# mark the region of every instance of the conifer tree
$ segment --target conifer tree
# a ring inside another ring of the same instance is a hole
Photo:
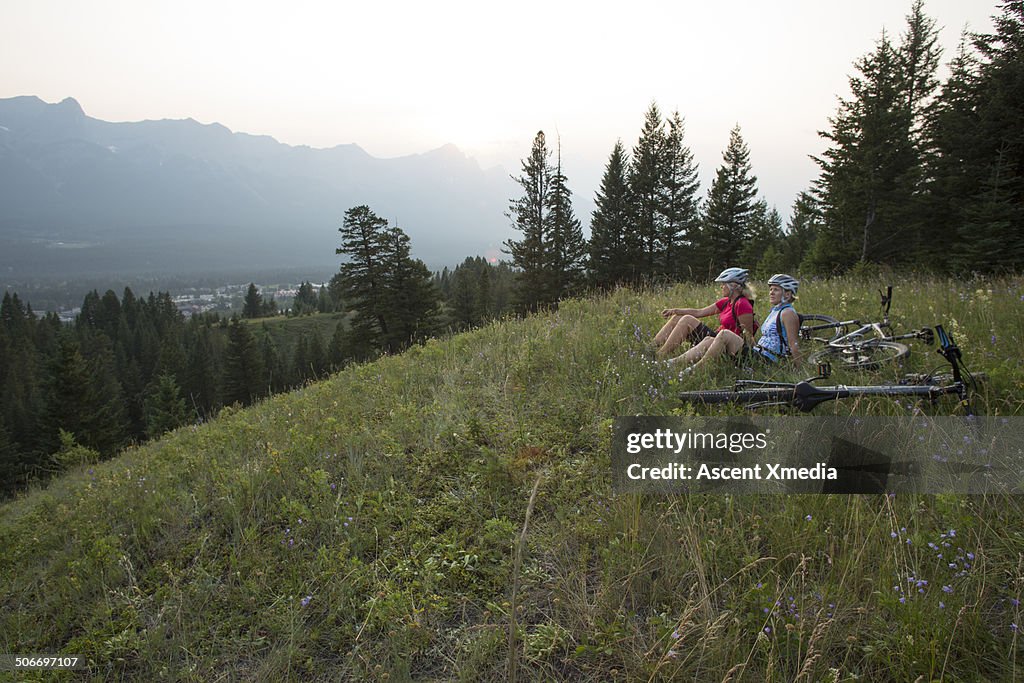
[[[304,331],[299,337],[295,345],[292,361],[293,371],[293,375],[296,384],[300,384],[304,382],[312,376],[311,360],[310,357],[308,336]]]
[[[987,143],[980,139],[977,101],[979,63],[976,56],[968,50],[968,36],[963,34],[955,57],[949,65],[950,74],[943,86],[934,106],[928,111],[927,134],[929,148],[927,182],[927,203],[922,215],[930,227],[926,244],[922,256],[938,267],[947,270],[960,266],[970,268],[974,258],[965,256],[961,230],[966,222],[965,208],[981,191],[981,180],[986,174],[987,166],[976,151]]]
[[[327,351],[319,328],[315,328],[311,333],[309,347],[309,363],[311,372],[313,377],[318,378],[322,377],[327,369],[328,365],[327,358]]]
[[[789,273],[796,273],[801,270],[803,261],[813,247],[814,241],[822,226],[822,219],[820,205],[812,193],[807,191],[801,191],[794,203],[784,242],[781,248],[782,264],[780,270]]]
[[[16,445],[11,439],[3,418],[4,414],[0,413],[0,500],[13,493],[26,482],[30,469],[29,464],[19,451]]]
[[[552,170],[549,161],[550,154],[543,131],[539,131],[535,137],[530,154],[522,163],[522,175],[515,179],[523,191],[523,196],[510,202],[508,217],[513,221],[513,227],[522,233],[522,240],[509,240],[505,242],[513,263],[520,271],[516,279],[515,300],[520,311],[529,312],[554,302],[546,288],[547,245],[550,240],[547,232],[550,222],[547,217],[550,200]]]
[[[337,370],[343,368],[346,356],[344,345],[345,335],[344,324],[341,322],[337,322],[328,347],[328,359],[331,365],[332,370]]]
[[[700,259],[699,273],[712,276],[725,267],[737,264],[739,255],[751,232],[751,221],[756,212],[757,178],[752,173],[748,149],[738,125],[731,130],[728,145],[723,154],[723,163],[717,170],[706,203],[696,252]]]
[[[160,375],[154,384],[148,390],[145,401],[146,427],[146,437],[155,438],[184,424],[188,416],[186,402],[181,396],[179,387],[173,376],[165,373]]]
[[[188,405],[199,413],[199,417],[206,417],[212,415],[221,403],[220,389],[222,378],[222,369],[218,361],[221,354],[213,338],[213,332],[208,324],[201,324],[197,319],[190,323],[191,344],[187,357],[184,387]]]
[[[440,302],[439,296],[434,287],[429,270],[421,260],[411,258],[410,238],[396,225],[385,232],[383,258],[385,278],[384,284],[383,315],[387,321],[387,332],[383,337],[383,348],[389,352],[401,351],[411,344],[421,341],[435,333]]]
[[[899,46],[894,46],[884,32],[874,51],[854,63],[858,74],[850,78],[851,99],[841,99],[836,117],[830,118],[831,130],[820,134],[832,144],[817,161],[822,170],[815,187],[822,204],[825,226],[811,253],[811,263],[819,270],[841,270],[858,261],[881,263],[919,262],[921,255],[927,252],[930,228],[923,208],[926,163],[931,145],[925,134],[927,115],[936,87],[935,72],[939,57],[934,21],[924,15],[921,2],[916,3],[907,19],[907,30]]]
[[[269,331],[265,325],[260,344],[260,351],[266,376],[266,385],[275,393],[285,390],[288,385],[288,379],[285,364]]]
[[[478,322],[485,322],[491,319],[494,315],[492,273],[493,269],[488,262],[483,259],[478,257],[474,262],[480,265],[476,268],[477,276],[477,284],[476,289],[477,295],[476,310],[478,318]]]
[[[58,355],[54,362],[47,406],[48,416],[47,424],[48,452],[56,451],[58,433],[61,429],[72,434],[79,443],[109,456],[123,444],[124,432],[122,401],[119,388],[105,359],[100,354],[90,362],[83,356],[76,338],[66,333],[59,342]]]
[[[639,247],[637,269],[640,280],[650,278],[658,274],[662,213],[662,189],[665,166],[666,134],[660,111],[656,103],[652,102],[645,115],[645,121],[639,140],[632,153],[632,161],[628,177],[631,194],[633,214],[633,226]]]
[[[639,260],[639,241],[633,227],[630,189],[626,176],[629,163],[622,141],[618,140],[614,146],[601,181],[601,185],[595,196],[596,209],[592,214],[589,247],[588,276],[591,284],[602,288],[637,281],[635,267]]]
[[[965,204],[959,232],[964,253],[960,258],[977,270],[990,271],[1019,268],[1024,259],[1024,139],[1021,122],[1024,117],[1024,1],[1013,0],[1003,3],[1001,13],[994,18],[995,33],[975,36],[974,45],[980,56],[976,85],[977,131],[973,149],[963,151],[971,165],[982,167],[976,192]]]
[[[784,236],[781,217],[775,208],[769,209],[764,199],[755,203],[753,214],[749,222],[749,234],[739,253],[738,263],[746,264],[759,275],[768,278],[772,273],[781,271],[782,260],[780,252]]]
[[[684,143],[685,127],[678,110],[668,121],[668,131],[664,143],[663,161],[664,165],[659,184],[659,212],[661,216],[658,237],[659,260],[655,267],[656,275],[673,278],[692,274],[694,264],[689,262],[692,255],[692,242],[696,235],[700,222],[698,193],[699,189],[698,169],[691,151]]]
[[[347,210],[340,232],[342,236],[341,244],[335,252],[349,258],[340,265],[338,279],[340,296],[354,312],[349,336],[353,343],[346,346],[368,354],[383,347],[384,340],[390,335],[386,318],[387,277],[384,259],[388,246],[387,221],[378,217],[365,204]]]
[[[585,265],[586,245],[579,220],[575,217],[571,201],[571,192],[568,187],[568,181],[562,170],[561,149],[559,142],[556,166],[551,177],[551,189],[547,214],[548,226],[546,231],[549,237],[546,253],[545,266],[548,291],[546,299],[555,302],[574,293],[582,283]]]
[[[242,322],[237,318],[233,318],[228,329],[228,345],[225,354],[223,376],[223,397],[225,404],[239,403],[245,406],[265,395],[265,369],[257,346],[248,325]]]
[[[479,310],[479,300],[478,284],[479,280],[472,271],[472,258],[467,258],[451,275],[450,314],[451,322],[456,329],[467,329],[479,323],[481,318]]]
[[[242,316],[243,318],[252,319],[258,318],[262,316],[264,312],[264,304],[262,296],[253,283],[250,283],[244,301]]]

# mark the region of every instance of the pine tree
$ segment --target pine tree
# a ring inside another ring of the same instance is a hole
[[[105,457],[111,456],[127,442],[129,426],[129,417],[125,408],[126,402],[123,389],[118,380],[111,340],[103,333],[87,333],[79,333],[81,351],[87,362],[87,371],[90,378],[88,406],[90,412],[87,428],[78,439],[79,443],[98,452]]]
[[[341,264],[338,276],[340,296],[354,312],[349,335],[354,344],[346,344],[349,348],[370,354],[373,350],[383,348],[384,340],[389,337],[388,323],[385,317],[387,290],[387,275],[384,260],[388,245],[387,221],[378,217],[365,204],[347,210],[340,232],[342,236],[341,246],[335,252],[349,258]]]
[[[314,290],[312,283],[307,282],[303,282],[300,286],[293,302],[292,311],[294,315],[305,315],[315,313],[318,309],[318,298],[317,294]]]
[[[29,465],[19,452],[16,444],[12,441],[3,419],[4,414],[0,413],[0,501],[12,494],[26,482],[30,469]]]
[[[473,262],[468,256],[464,263],[457,267],[450,277],[451,281],[450,293],[450,312],[451,324],[457,329],[468,329],[478,324],[481,319],[479,308],[479,294],[478,287],[479,280],[472,268]]]
[[[962,259],[978,270],[991,271],[1019,268],[1024,258],[1024,140],[1021,123],[1024,118],[1024,1],[1012,0],[1003,4],[1001,14],[994,17],[995,33],[975,36],[974,45],[980,56],[975,93],[978,126],[974,149],[964,151],[973,165],[983,167],[976,193],[964,203],[964,220],[959,232],[965,247]]]
[[[201,324],[199,320],[194,319],[190,323],[190,344],[187,356],[184,387],[188,405],[199,413],[200,418],[212,415],[221,403],[220,388],[223,374],[219,361],[221,353],[213,338],[213,332],[208,324]]]
[[[938,33],[935,20],[925,15],[923,0],[915,0],[911,13],[906,18],[906,30],[902,37],[898,52],[902,85],[905,95],[905,105],[911,115],[911,138],[920,155],[924,155],[927,144],[926,128],[927,116],[939,87],[939,83],[936,75],[941,56],[941,49],[938,45]]]
[[[819,203],[811,192],[801,191],[794,203],[786,234],[781,250],[781,271],[794,274],[800,271],[805,258],[813,248],[814,241],[822,226],[822,217]]]
[[[568,187],[568,181],[562,170],[560,141],[559,141],[557,160],[551,179],[547,217],[548,225],[546,231],[549,238],[546,248],[547,294],[546,299],[555,302],[574,293],[582,283],[585,265],[586,244],[579,220],[575,217],[571,201],[571,192]]]
[[[589,244],[588,277],[593,285],[603,288],[636,281],[635,265],[639,262],[639,241],[633,229],[631,193],[626,175],[629,163],[622,141],[618,140],[613,149],[603,175],[600,188],[595,196],[596,208],[591,217],[591,236]]]
[[[245,298],[243,307],[242,318],[253,319],[261,317],[264,313],[264,304],[262,296],[253,283],[250,283]]]
[[[477,277],[477,284],[476,289],[477,293],[476,312],[480,323],[488,321],[494,316],[493,289],[492,281],[493,277],[493,269],[488,262],[483,259],[478,257],[476,261],[479,265],[476,269]]]
[[[6,425],[9,440],[19,459],[24,463],[26,472],[36,467],[52,446],[41,417],[44,410],[46,373],[45,364],[50,355],[41,355],[33,342],[35,335],[35,320],[28,312],[16,293],[5,292],[0,308],[0,416]]]
[[[283,358],[279,352],[271,334],[265,324],[260,345],[260,351],[266,376],[265,383],[273,394],[284,390],[288,387],[288,378]]]
[[[660,246],[659,236],[662,232],[662,190],[665,165],[666,135],[660,111],[656,103],[652,102],[645,116],[645,122],[638,142],[632,153],[632,161],[628,177],[633,207],[633,225],[639,248],[637,268],[639,279],[647,279],[657,276]]]
[[[257,346],[248,325],[236,318],[232,318],[228,332],[228,346],[225,354],[223,384],[223,397],[225,404],[239,403],[245,406],[265,395],[265,369]]]
[[[310,336],[309,353],[309,363],[313,378],[319,378],[323,376],[328,367],[327,356],[327,351],[319,328],[314,328]]]
[[[749,222],[749,235],[739,253],[738,262],[750,265],[751,269],[760,276],[767,278],[772,274],[781,270],[781,252],[784,236],[781,217],[775,208],[769,209],[764,199],[755,203],[753,214]]]
[[[104,336],[93,335],[86,338],[93,358],[86,359],[77,340],[69,332],[60,339],[57,357],[54,362],[47,404],[47,423],[48,453],[54,452],[58,446],[58,434],[60,430],[71,433],[80,444],[98,451],[105,456],[111,456],[124,443],[126,426],[120,387],[117,383],[110,360],[109,347],[103,346]]]
[[[312,376],[312,369],[310,357],[308,336],[304,331],[299,337],[294,347],[292,361],[294,384],[301,384]]]
[[[510,240],[505,242],[513,264],[520,272],[516,280],[515,296],[516,304],[520,311],[534,311],[553,302],[546,286],[546,249],[549,239],[547,232],[550,223],[547,217],[550,200],[552,171],[549,161],[550,153],[547,148],[545,134],[541,130],[535,137],[529,157],[522,162],[522,175],[515,179],[522,189],[524,194],[510,203],[508,216],[513,222],[513,227],[524,235],[520,241]]]
[[[345,337],[345,330],[343,322],[339,322],[336,326],[331,338],[328,349],[328,359],[331,365],[333,371],[341,369],[344,365],[346,358],[346,354],[344,345]]]
[[[429,270],[421,260],[411,258],[410,238],[396,225],[385,232],[385,248],[382,254],[385,274],[382,316],[387,320],[387,332],[383,337],[383,348],[390,352],[401,351],[411,344],[424,340],[436,332],[440,298],[434,287]]]
[[[148,390],[145,401],[146,427],[146,434],[148,438],[155,438],[184,424],[188,416],[188,412],[185,400],[181,396],[179,387],[173,376],[169,374],[161,374],[153,385]]]
[[[700,260],[700,273],[712,276],[725,267],[737,265],[739,255],[751,232],[751,221],[756,213],[757,178],[752,173],[748,149],[738,125],[731,130],[728,146],[723,154],[723,164],[718,168],[707,199],[696,251]]]
[[[981,191],[981,183],[987,172],[987,166],[976,151],[987,144],[981,137],[978,112],[978,95],[979,63],[975,55],[968,50],[967,37],[963,34],[957,54],[949,65],[950,73],[935,104],[928,113],[927,134],[929,143],[927,202],[923,215],[930,225],[928,243],[934,247],[925,251],[926,259],[947,271],[958,265],[971,269],[974,258],[965,254],[961,229],[967,222],[965,212],[970,198],[978,196]]]
[[[850,78],[853,99],[841,101],[837,117],[829,119],[833,130],[821,134],[833,144],[817,162],[822,170],[816,186],[824,207],[826,229],[815,245],[814,256],[818,269],[845,268],[858,261],[892,262],[907,254],[906,246],[914,235],[907,227],[920,166],[911,133],[913,119],[898,53],[884,34],[875,51],[855,63],[860,75]]]
[[[678,110],[668,121],[668,132],[664,142],[663,165],[659,187],[659,211],[661,218],[659,225],[658,241],[659,261],[654,268],[657,275],[672,278],[678,278],[685,274],[692,275],[694,264],[688,262],[688,255],[692,255],[692,241],[696,235],[700,222],[698,193],[699,189],[698,169],[691,151],[684,143],[685,127]]]

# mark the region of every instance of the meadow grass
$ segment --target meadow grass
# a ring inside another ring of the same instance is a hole
[[[651,358],[647,344],[661,323],[661,308],[710,302],[713,289],[682,285],[564,302],[559,310],[520,320],[505,320],[345,371],[243,410],[227,409],[213,422],[190,426],[103,463],[84,465],[0,507],[0,652],[81,654],[91,663],[77,678],[97,680],[504,680],[514,673],[518,680],[945,681],[1012,680],[1020,676],[1019,603],[1024,587],[1024,514],[1015,496],[854,496],[614,495],[610,484],[611,423],[617,415],[703,414],[672,399],[678,390],[727,385],[744,372],[727,363],[681,380]],[[985,414],[1020,415],[1024,409],[1024,284],[1018,279],[963,281],[919,277],[897,281],[893,317],[901,328],[942,323],[956,335],[970,369],[988,374],[978,405]],[[874,317],[878,302],[875,282],[838,279],[803,283],[800,311]],[[822,404],[817,414],[949,414],[955,401],[932,406],[873,399]],[[908,361],[911,371],[935,368],[942,360],[920,345]],[[22,679],[67,680],[68,674],[37,672]],[[808,371],[784,370],[778,377],[797,379]]]

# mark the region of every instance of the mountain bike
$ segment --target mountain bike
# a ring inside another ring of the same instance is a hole
[[[876,369],[884,364],[903,361],[910,355],[910,347],[899,341],[914,339],[922,340],[929,345],[934,344],[935,335],[931,328],[924,328],[899,335],[894,335],[889,315],[892,299],[892,286],[888,286],[885,295],[880,292],[882,315],[882,322],[863,322],[859,320],[838,321],[826,315],[809,314],[801,317],[800,337],[804,340],[821,342],[827,345],[825,349],[812,353],[808,358],[809,362],[835,364],[844,368],[862,370]]]
[[[820,363],[817,376],[795,383],[766,382],[751,380],[737,380],[734,388],[682,392],[679,396],[683,401],[708,404],[727,403],[745,404],[750,409],[771,406],[792,406],[803,412],[809,412],[823,402],[861,396],[906,397],[925,398],[934,403],[943,396],[955,395],[966,414],[972,415],[971,394],[977,390],[977,380],[963,364],[961,350],[939,324],[934,330],[941,344],[937,351],[950,365],[951,371],[947,373],[909,374],[895,384],[859,386],[853,385],[817,386],[812,383],[831,375],[831,364]]]

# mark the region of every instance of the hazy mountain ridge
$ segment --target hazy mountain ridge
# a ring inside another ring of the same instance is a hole
[[[87,249],[142,251],[144,258],[130,257],[127,266],[173,270],[214,267],[216,260],[252,259],[254,266],[286,263],[320,265],[335,262],[336,231],[347,208],[365,203],[381,215],[396,220],[412,238],[414,254],[436,267],[500,244],[511,232],[504,212],[514,185],[502,169],[485,170],[451,144],[423,154],[378,160],[354,144],[322,149],[282,144],[268,136],[234,133],[219,123],[202,124],[191,119],[112,123],[89,117],[72,97],[52,105],[30,96],[0,100],[0,238],[8,255],[0,258],[0,272],[14,273],[30,262],[44,268],[55,241],[86,243]],[[75,265],[84,266],[89,254],[80,252]],[[64,269],[57,257],[53,267]]]

